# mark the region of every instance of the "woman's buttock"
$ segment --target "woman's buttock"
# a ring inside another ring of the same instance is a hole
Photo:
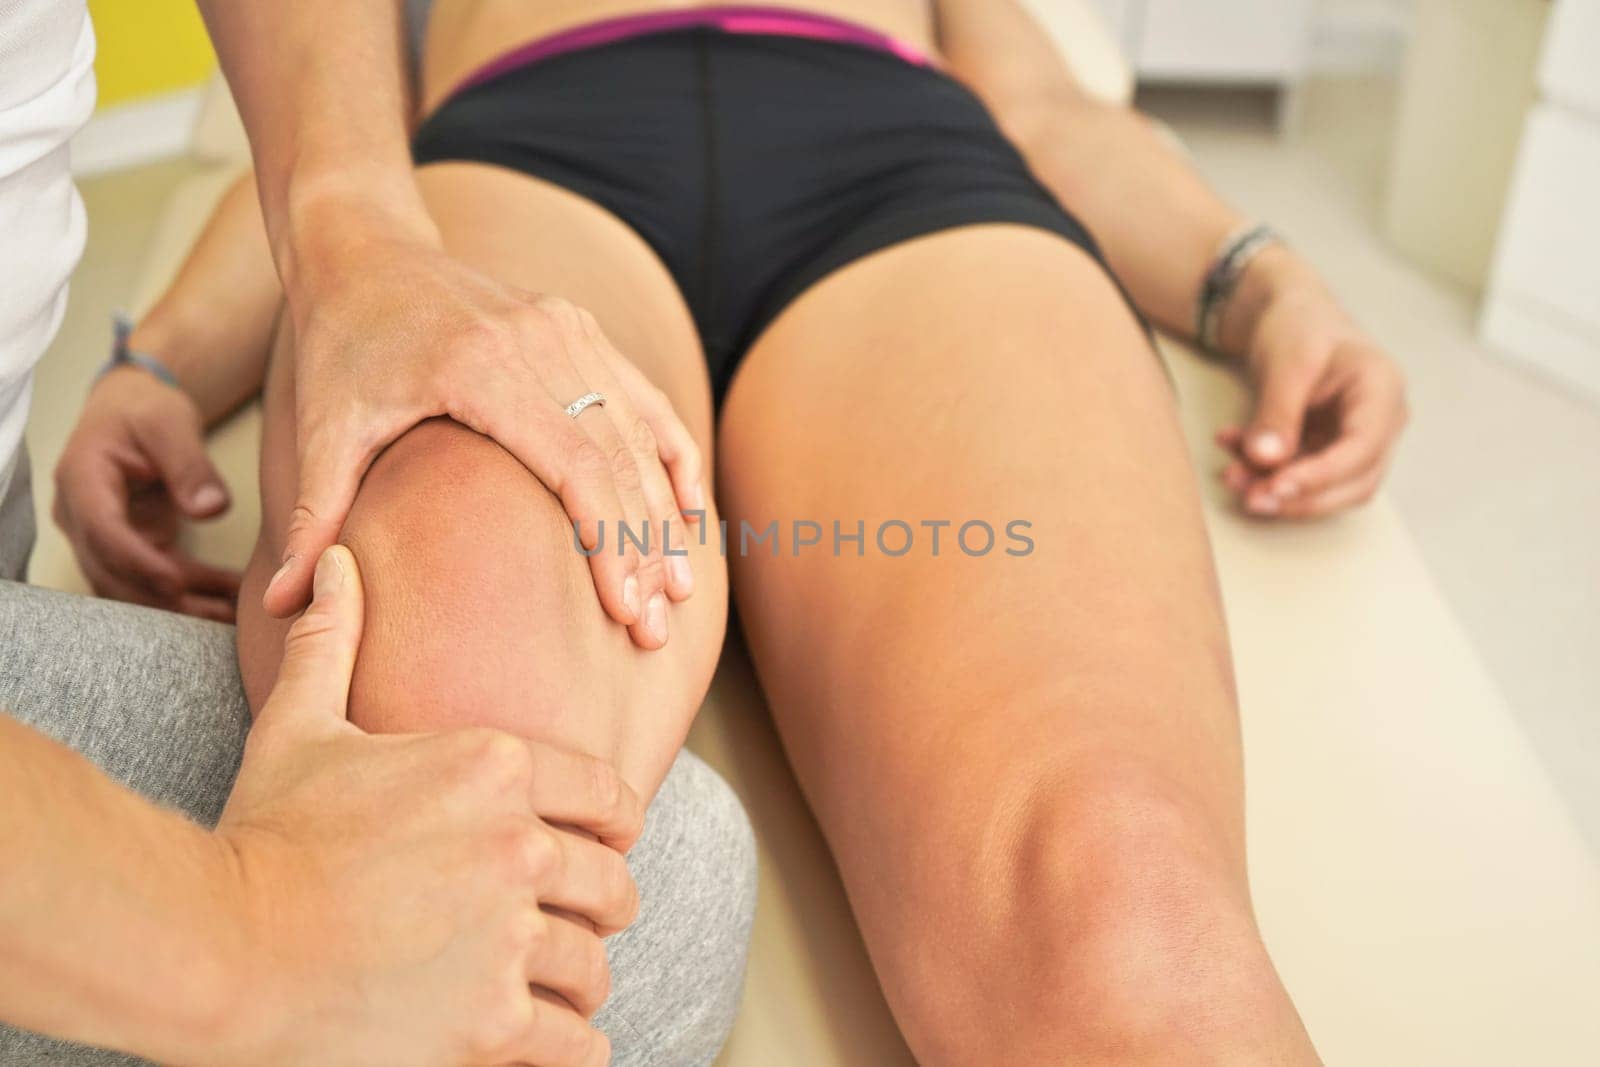
[[[593,22],[632,15],[701,8],[755,6],[688,2],[681,0],[547,0],[533,5],[524,0],[437,0],[433,3],[422,67],[422,100],[424,114],[432,111],[463,79],[513,46]],[[931,54],[935,49],[931,0],[784,0],[766,5],[826,15],[855,22]]]

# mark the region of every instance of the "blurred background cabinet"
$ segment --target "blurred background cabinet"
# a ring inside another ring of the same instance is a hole
[[[1136,76],[1141,82],[1266,86],[1281,90],[1285,117],[1292,111],[1294,91],[1306,72],[1313,17],[1314,0],[1095,0],[1130,58]]]
[[[1551,12],[1537,73],[1538,99],[1527,112],[1489,279],[1481,328],[1484,340],[1503,353],[1600,399],[1600,206],[1600,10],[1600,0],[1557,0]]]

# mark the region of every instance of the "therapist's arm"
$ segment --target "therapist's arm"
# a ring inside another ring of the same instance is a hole
[[[1223,201],[1153,124],[1130,108],[1095,101],[1082,90],[1047,35],[1017,0],[938,0],[941,46],[955,74],[976,90],[1042,182],[1088,227],[1138,308],[1172,335],[1193,340],[1197,295],[1221,245],[1246,219]],[[1221,349],[1246,372],[1256,389],[1256,406],[1247,424],[1222,428],[1218,440],[1238,457],[1224,475],[1247,509],[1261,516],[1314,517],[1363,502],[1376,490],[1406,420],[1403,380],[1395,364],[1351,321],[1312,266],[1289,248],[1274,245],[1254,260],[1221,317]]]
[[[554,296],[527,293],[500,283],[446,254],[413,177],[409,151],[402,12],[398,0],[200,0],[250,137],[269,239],[294,329],[299,483],[281,567],[263,594],[267,611],[283,617],[300,608],[309,592],[312,562],[337,537],[366,469],[381,450],[424,419],[445,414],[501,443],[561,500],[588,548],[598,546],[602,522],[639,514],[655,521],[682,520],[658,506],[665,499],[691,511],[703,504],[698,454],[686,429],[670,408],[656,404],[642,375],[606,342],[591,316]],[[600,603],[644,647],[659,647],[666,635],[643,626],[644,609],[656,596],[687,597],[691,587],[672,582],[657,538],[646,551],[596,552],[589,561]],[[592,389],[605,392],[610,403],[582,421],[565,417],[563,408]],[[618,447],[654,439],[656,449]]]
[[[0,714],[0,870],[0,1018],[29,1029],[178,1062],[192,1062],[206,1041],[225,1027],[235,981],[230,960],[239,952],[242,935],[232,908],[222,856],[202,829],[127,792],[77,754]]]
[[[362,588],[352,555],[336,547],[316,570],[316,599],[290,631],[279,681],[250,735],[237,783],[215,833],[147,803],[62,746],[0,714],[0,1020],[62,1038],[116,1049],[180,1067],[338,1063],[523,1064],[557,1067],[603,1060],[605,1040],[584,1021],[605,998],[605,955],[599,936],[630,921],[637,899],[620,852],[636,837],[643,815],[636,798],[598,761],[487,731],[380,737],[364,735],[344,719],[348,688],[362,629]]]

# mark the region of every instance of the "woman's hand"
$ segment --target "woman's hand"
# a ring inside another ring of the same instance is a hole
[[[1408,418],[1403,376],[1394,362],[1349,319],[1320,280],[1283,248],[1273,248],[1252,265],[1223,321],[1224,349],[1245,352],[1244,366],[1257,394],[1249,423],[1220,429],[1215,440],[1235,457],[1222,473],[1223,480],[1249,514],[1309,520],[1368,502],[1378,489]]]
[[[228,490],[206,455],[201,415],[189,396],[133,366],[110,370],[94,387],[56,468],[54,519],[69,539],[83,572],[97,595],[232,623],[240,579],[237,573],[193,560],[177,543],[181,522],[215,518],[230,507]]]
[[[609,995],[609,973],[601,937],[628,925],[637,913],[638,894],[622,855],[643,827],[642,804],[608,765],[591,758],[484,729],[424,735],[369,736],[346,721],[348,692],[363,626],[363,589],[354,556],[343,546],[328,550],[314,570],[315,600],[289,631],[277,684],[251,731],[238,779],[214,836],[232,937],[220,974],[228,979],[218,1033],[192,1057],[195,1062],[244,1065],[349,1064],[590,1066],[606,1063],[607,1040],[586,1022]]]
[[[704,508],[700,456],[692,438],[661,392],[609,344],[590,314],[563,300],[511,289],[454,259],[425,240],[368,231],[299,260],[288,286],[296,336],[297,440],[300,480],[282,564],[263,597],[269,614],[287,616],[306,602],[313,562],[337,537],[366,470],[382,449],[425,418],[446,415],[495,440],[513,454],[562,501],[586,550],[605,544],[589,560],[600,602],[642,648],[659,648],[667,641],[667,599],[682,600],[693,591],[686,558],[663,555],[662,530],[666,520],[681,528],[682,512]],[[564,408],[592,390],[604,394],[607,402],[571,419]],[[648,553],[629,542],[619,554],[620,522],[639,535],[649,523]]]

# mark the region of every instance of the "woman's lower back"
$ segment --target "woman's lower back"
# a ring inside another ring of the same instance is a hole
[[[638,14],[727,6],[678,0],[552,0],[534,5],[517,0],[438,0],[432,8],[423,60],[421,95],[424,113],[430,112],[450,90],[480,67],[517,45],[592,22]],[[932,52],[935,47],[931,7],[927,0],[789,0],[773,6],[843,18],[903,41],[923,51]]]

